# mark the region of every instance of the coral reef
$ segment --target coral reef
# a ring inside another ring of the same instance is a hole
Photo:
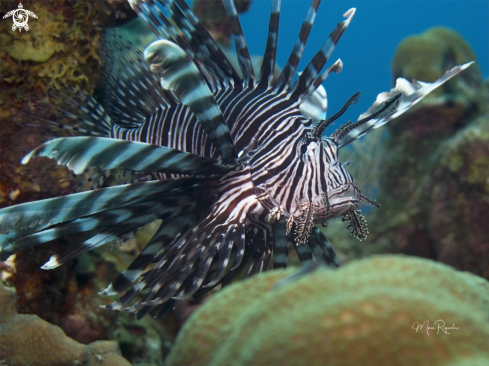
[[[66,336],[60,328],[41,319],[36,315],[17,314],[15,303],[15,292],[13,288],[9,288],[0,283],[0,359],[4,364],[13,366],[22,365],[39,366],[43,365],[58,366],[70,365],[103,366],[127,366],[131,364],[122,357],[117,343],[112,341],[98,341],[85,346]]]
[[[483,214],[488,196],[483,189],[474,190],[462,175],[452,175],[450,180],[440,172],[446,164],[440,161],[440,156],[447,160],[453,145],[452,139],[461,140],[456,137],[465,126],[474,135],[479,135],[480,127],[468,128],[478,116],[487,112],[488,93],[483,86],[477,63],[468,69],[466,74],[456,78],[444,89],[443,94],[435,95],[424,102],[412,112],[387,125],[391,136],[386,143],[386,155],[380,176],[378,201],[384,206],[373,217],[373,223],[376,227],[377,236],[374,241],[391,243],[392,250],[443,261],[446,260],[440,240],[445,241],[450,237],[450,246],[460,248],[460,252],[486,253],[487,241],[486,236],[473,237],[473,228],[483,228],[487,219]],[[475,58],[469,47],[455,32],[440,28],[434,28],[421,36],[406,39],[399,47],[393,62],[393,70],[403,77],[421,79],[435,77],[441,70],[433,71],[433,76],[424,74],[417,65],[436,65],[441,69],[449,62],[461,62]],[[478,167],[487,155],[486,149],[475,149],[470,152],[471,159],[457,160],[464,165],[463,171],[477,171],[481,180],[489,178],[488,171]],[[466,258],[459,261],[451,260],[446,262],[483,276],[489,268],[486,263],[474,256],[469,264]],[[401,68],[401,55],[409,54],[416,44],[420,45],[420,59],[404,56],[405,64]],[[437,43],[441,49],[426,46],[425,54],[421,52],[425,46],[426,39]],[[486,144],[484,136],[475,138],[480,146]],[[445,202],[441,202],[442,194],[449,189],[451,196],[444,195]],[[455,57],[452,61],[444,61],[446,57]],[[455,154],[452,165],[459,155],[460,151]],[[468,144],[460,149],[471,150]],[[451,213],[442,210],[450,206]],[[461,249],[467,247],[477,247],[477,249]]]
[[[377,201],[383,206],[380,210],[372,209],[367,215],[371,232],[366,243],[359,243],[345,233],[342,224],[332,222],[326,233],[336,244],[341,263],[375,253],[402,253],[434,259],[489,278],[489,264],[485,259],[489,240],[483,231],[487,217],[488,191],[483,187],[489,176],[489,170],[484,162],[487,156],[487,139],[484,125],[487,121],[489,89],[482,79],[477,62],[440,90],[422,101],[418,107],[387,125],[388,137],[367,136],[364,142],[355,142],[361,146],[344,154],[342,158],[360,163],[352,165],[352,172],[362,188],[366,180],[368,190],[378,191]],[[469,45],[455,32],[446,28],[435,27],[420,35],[408,37],[399,45],[392,63],[393,77],[430,81],[442,75],[452,64],[477,60]],[[365,161],[365,154],[371,157],[371,161]],[[368,178],[376,175],[377,181]]]
[[[175,346],[167,360],[167,366],[191,365],[322,365],[327,361],[328,365],[470,365],[487,364],[489,357],[487,310],[489,303],[489,282],[469,273],[458,272],[447,266],[423,259],[390,255],[373,257],[351,263],[338,270],[319,269],[294,279],[290,277],[278,285],[273,284],[291,274],[290,270],[263,274],[226,288],[205,303],[188,321],[179,335]],[[438,327],[437,319],[445,322],[447,334]],[[426,320],[433,329],[427,329]]]
[[[401,42],[395,53],[391,66],[394,81],[399,77],[403,77],[409,80],[414,79],[422,80],[428,82],[432,82],[441,77],[444,73],[456,65],[460,65],[475,60],[476,57],[472,49],[462,37],[455,31],[449,28],[443,27],[433,27],[418,35],[413,35],[406,38]],[[474,65],[459,77],[468,85],[475,88],[479,87],[481,82],[481,73],[478,65]],[[451,81],[446,84],[449,85],[441,88],[450,89]],[[434,91],[435,95],[440,91]]]
[[[66,335],[83,344],[90,344],[96,341],[109,340],[117,342],[124,357],[136,364],[143,362],[147,365],[161,365],[171,346],[178,328],[178,313],[173,312],[158,321],[149,317],[137,321],[132,314],[115,311],[108,311],[100,307],[114,300],[97,294],[107,287],[108,283],[113,280],[119,271],[126,268],[149,239],[150,233],[156,229],[153,223],[138,232],[125,245],[112,248],[107,246],[86,254],[64,266],[46,272],[39,268],[53,253],[53,249],[62,244],[57,242],[34,249],[26,250],[11,257],[0,269],[0,274],[17,289],[19,313],[33,314],[50,323],[59,326]]]
[[[443,143],[436,158],[435,168],[425,187],[427,199],[431,208],[427,214],[429,218],[428,224],[437,260],[451,265],[456,268],[473,272],[489,278],[489,234],[486,227],[489,217],[489,115],[487,114],[478,118],[447,141]]]
[[[38,198],[46,198],[57,193],[66,194],[72,192],[72,187],[59,185],[60,176],[69,175],[65,169],[59,169],[51,176],[43,177],[43,185],[33,180],[37,172],[19,168],[19,162],[25,153],[47,138],[38,132],[29,131],[31,122],[24,114],[29,109],[29,105],[33,97],[43,97],[48,88],[60,89],[73,87],[79,89],[93,90],[100,67],[100,60],[97,47],[101,34],[108,19],[109,8],[105,2],[92,2],[48,0],[29,4],[29,10],[37,15],[39,19],[32,19],[29,24],[30,28],[28,32],[12,31],[10,21],[4,21],[0,23],[0,89],[0,124],[1,128],[0,147],[0,205],[4,206]],[[3,1],[0,4],[0,15],[6,14],[15,3]],[[50,170],[54,163],[43,161],[38,166],[39,170]],[[56,187],[54,192],[47,192],[47,187]]]

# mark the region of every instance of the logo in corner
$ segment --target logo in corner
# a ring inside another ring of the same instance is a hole
[[[32,12],[28,10],[23,9],[23,5],[19,2],[18,8],[7,13],[3,18],[4,19],[8,17],[12,16],[13,20],[13,24],[12,29],[14,31],[18,28],[20,33],[23,27],[27,32],[29,30],[28,21],[29,16],[31,16],[37,19],[38,17]]]

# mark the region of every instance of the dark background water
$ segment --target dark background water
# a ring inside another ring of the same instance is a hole
[[[352,107],[346,118],[355,119],[372,104],[378,93],[388,90],[393,86],[390,65],[396,48],[403,38],[413,34],[418,34],[429,28],[440,25],[449,27],[459,32],[473,48],[485,79],[489,74],[489,1],[476,0],[454,1],[411,1],[343,0],[332,1],[324,0],[321,4],[300,65],[301,71],[322,45],[337,23],[343,19],[342,14],[352,7],[356,7],[357,11],[349,27],[342,37],[327,65],[340,58],[344,63],[344,70],[339,74],[329,76],[324,85],[328,93],[328,115],[334,113],[355,91],[362,90],[362,97],[358,105]],[[282,66],[286,63],[310,4],[310,0],[282,0],[282,6],[277,61]],[[270,0],[253,0],[250,11],[240,16],[241,22],[251,54],[262,55],[265,46],[270,8]]]

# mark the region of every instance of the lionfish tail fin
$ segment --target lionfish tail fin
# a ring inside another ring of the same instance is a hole
[[[433,90],[470,66],[473,62],[454,67],[445,73],[444,76],[432,83],[420,82],[416,80],[410,82],[403,78],[398,78],[396,82],[396,87],[389,92],[384,92],[379,94],[376,101],[371,108],[360,116],[358,121],[353,124],[351,122],[340,127],[332,136],[340,148],[345,146],[353,141],[382,126],[393,119],[401,115]]]

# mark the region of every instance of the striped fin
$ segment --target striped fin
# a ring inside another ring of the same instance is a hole
[[[199,20],[195,17],[184,1],[172,1],[167,10],[172,14],[171,19],[176,25],[180,31],[180,33],[187,41],[192,48],[194,52],[202,71],[207,71],[211,77],[212,81],[210,84],[214,92],[218,89],[224,87],[230,87],[229,83],[229,79],[240,82],[240,77],[232,67],[222,51],[202,25]]]
[[[351,21],[357,9],[353,8],[346,12],[343,16],[347,18],[347,19],[339,23],[335,29],[331,33],[323,46],[308,64],[298,79],[291,88],[293,98],[301,99],[302,94],[308,92],[308,87],[313,83],[315,78],[329,58],[339,40]],[[324,73],[319,79],[324,78],[328,75]]]
[[[306,17],[303,23],[297,40],[287,62],[282,71],[277,82],[276,87],[277,90],[281,90],[289,87],[295,72],[297,68],[303,53],[308,37],[316,16],[318,7],[319,7],[321,0],[313,0],[310,6]]]
[[[304,93],[300,96],[299,101],[306,101],[312,98],[314,95],[322,86],[321,84],[326,80],[330,73],[338,73],[342,70],[343,66],[342,60],[338,59],[333,65],[326,70],[312,83],[309,86]],[[324,119],[326,118],[321,118]]]
[[[126,128],[136,128],[141,126],[149,115],[153,114],[159,108],[168,108],[174,101],[172,95],[161,88],[157,76],[152,73],[143,58],[142,52],[123,38],[115,30],[107,30],[104,36],[104,46],[101,51],[105,66],[102,74],[101,81],[105,87],[107,112],[113,123]]]
[[[36,109],[52,112],[56,110],[55,114],[58,118],[58,121],[48,120],[40,117],[35,114],[28,114],[28,117],[44,122],[55,128],[59,128],[71,130],[79,134],[98,136],[107,136],[110,132],[112,123],[110,118],[102,106],[95,101],[95,99],[86,92],[73,89],[66,89],[61,92],[50,90],[48,91],[49,99],[61,101],[66,105],[66,109],[61,108],[46,99],[41,99],[37,101]],[[60,115],[68,120],[66,121],[59,121]],[[67,110],[69,108],[73,113]]]
[[[134,202],[138,202],[165,194],[171,195],[184,192],[190,188],[195,189],[205,182],[205,178],[181,178],[177,179],[137,183],[106,188],[27,203],[0,209],[0,247],[2,247],[1,257],[3,258],[5,253],[5,245],[18,238],[44,229],[53,225],[74,220],[81,217]]]
[[[209,68],[204,67],[204,65],[209,65],[209,60],[205,58],[195,41],[192,37],[193,29],[190,29],[183,24],[178,16],[181,12],[172,1],[169,6],[167,1],[165,2],[149,0],[133,0],[129,2],[133,8],[138,14],[140,18],[146,21],[150,28],[159,38],[169,40],[175,43],[194,61],[195,65],[210,88],[214,89],[216,85],[215,80],[217,70],[213,67]]]
[[[172,245],[189,226],[195,219],[194,214],[177,216],[164,221],[146,246],[126,270],[125,270],[101,293],[108,296],[119,294],[127,289],[155,259],[164,249]]]
[[[304,265],[308,263],[313,261],[314,259],[313,253],[308,245],[302,245],[298,244],[294,239],[292,243],[295,249],[301,264],[302,265]]]
[[[273,262],[273,267],[274,269],[287,267],[288,256],[289,240],[286,234],[286,225],[283,223],[272,224],[273,242],[273,253],[274,257]]]
[[[320,84],[319,87],[299,106],[301,113],[304,117],[309,118],[313,120],[313,122],[321,121],[326,119],[327,109],[328,105],[326,89]]]
[[[63,253],[54,255],[42,268],[47,269],[52,269],[88,251],[121,237],[157,220],[162,219],[168,224],[176,223],[172,216],[185,215],[183,229],[191,223],[196,216],[188,213],[195,212],[202,200],[195,196],[195,191],[193,196],[183,197],[179,195],[173,195],[155,200],[151,199],[141,202],[127,205],[98,213],[88,217],[81,218],[60,226],[37,233],[31,236],[48,232],[52,232],[55,239],[70,234],[88,232],[90,237],[87,236],[82,244],[77,244],[74,248],[70,248]],[[172,226],[169,230],[159,231],[152,240],[159,242],[170,234],[170,243],[179,233],[174,231]],[[155,250],[155,246],[150,243],[145,254]],[[23,238],[15,244],[22,242]]]
[[[152,71],[158,74],[161,78],[161,84],[164,89],[171,90],[176,94],[182,103],[190,108],[218,150],[220,150],[224,162],[235,165],[237,162],[237,155],[231,135],[219,108],[207,86],[202,79],[198,70],[193,62],[189,59],[184,51],[174,43],[164,40],[157,41],[148,46],[144,52],[144,56]]]
[[[222,50],[216,42],[211,36],[205,28],[200,21],[193,13],[185,2],[184,0],[174,0],[179,6],[182,10],[187,19],[190,23],[195,28],[203,42],[206,46],[209,53],[213,58],[218,65],[219,69],[225,72],[232,81],[236,84],[240,83],[241,79],[225,55]]]
[[[323,261],[327,265],[334,268],[339,266],[339,261],[335,252],[330,242],[320,229],[316,227],[314,227],[309,238],[308,244],[318,259]]]
[[[444,76],[432,83],[425,83],[414,80],[410,82],[402,78],[398,78],[396,82],[396,87],[389,92],[379,94],[375,103],[368,111],[360,116],[358,121],[356,121],[353,128],[336,140],[339,148],[343,147],[355,140],[380,127],[403,113],[418,102],[433,90],[470,66],[474,62],[470,62],[459,66],[456,66],[444,74]],[[392,100],[399,94],[399,100],[395,103],[396,108],[387,110],[386,113],[382,113],[371,119],[387,101]],[[348,126],[348,124],[341,126],[344,127]],[[333,135],[335,137],[336,131]]]
[[[250,88],[254,87],[255,77],[250,55],[248,49],[245,38],[243,34],[238,15],[233,0],[222,0],[231,26],[235,42],[236,52],[243,79],[244,86]]]
[[[271,260],[272,245],[271,240],[271,225],[261,223],[253,223],[247,224],[245,240],[250,254],[249,260],[252,262],[247,272],[246,277],[251,276],[257,273],[268,270]]]
[[[244,242],[243,230],[240,228],[245,226],[241,225],[237,227],[234,224],[229,226],[226,232],[223,236],[222,241],[219,246],[218,254],[220,259],[216,262],[217,270],[214,278],[211,282],[207,283],[204,287],[212,287],[218,283],[222,278],[229,262],[234,243],[238,241]],[[234,264],[233,268],[236,266]]]
[[[274,74],[278,37],[279,23],[281,0],[271,0],[271,11],[269,23],[269,29],[267,38],[267,42],[261,66],[260,77],[258,88],[264,89],[271,88]]]
[[[143,214],[138,210],[130,213],[130,217],[127,213],[123,224],[121,223],[114,227],[109,229],[103,230],[87,240],[80,244],[77,244],[75,248],[71,248],[60,254],[56,254],[50,257],[49,261],[44,264],[41,268],[46,270],[50,270],[62,265],[68,261],[81,255],[89,251],[113,241],[122,236],[140,228],[145,225],[154,221],[160,218],[156,213],[149,213]],[[110,215],[114,218],[118,214],[123,212],[123,210],[116,210]],[[100,225],[114,225],[113,223],[105,222],[101,220],[97,220]]]
[[[162,2],[151,0],[129,0],[130,5],[149,26],[152,31],[160,38],[170,40],[179,45],[195,63],[210,88],[214,90],[222,85],[228,85],[229,80],[236,82],[241,82],[241,79],[229,62],[218,45],[183,0],[169,1]]]
[[[38,147],[31,152],[22,160],[22,164],[26,164],[31,159],[36,156],[41,156],[56,159],[58,164],[65,165],[76,174],[80,174],[93,167],[99,167],[103,169],[122,169],[146,172],[154,172],[197,175],[225,174],[232,169],[212,159],[184,152],[167,147],[138,142],[98,137],[68,137],[54,139]]]

